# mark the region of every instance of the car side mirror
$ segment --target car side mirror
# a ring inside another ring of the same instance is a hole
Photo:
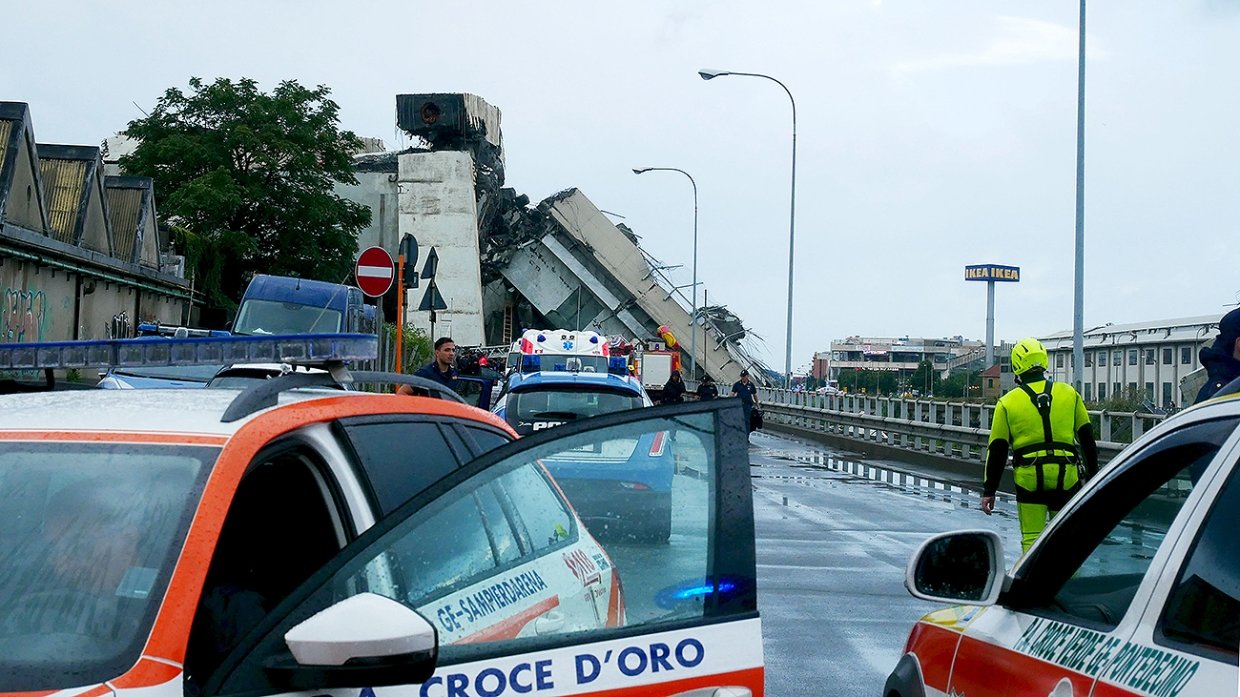
[[[916,598],[945,603],[964,603],[987,606],[995,604],[1003,590],[1006,579],[1002,542],[998,534],[988,530],[969,530],[936,535],[922,544],[912,558],[907,568],[905,584],[910,593]]]
[[[436,628],[416,611],[394,600],[373,593],[365,592],[341,601],[314,615],[289,630],[284,637],[295,664],[285,659],[268,663],[266,669],[269,675],[284,688],[296,690],[317,690],[364,685],[372,687],[423,683],[433,675],[437,663],[438,637]]]

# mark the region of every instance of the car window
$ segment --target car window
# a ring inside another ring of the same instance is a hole
[[[478,490],[442,500],[410,532],[393,543],[383,564],[391,563],[398,570],[403,581],[398,599],[415,607],[422,605],[440,592],[457,587],[495,568],[499,562],[490,542],[485,518],[480,507]],[[452,540],[451,554],[443,554],[444,540]],[[378,570],[373,566],[364,573],[368,574]],[[502,520],[495,521],[501,526],[508,524]]]
[[[509,436],[496,430],[467,425],[464,427],[466,432],[473,438],[478,447],[478,453],[484,453],[512,441]]]
[[[1209,656],[1216,655],[1236,666],[1240,644],[1240,555],[1236,554],[1236,533],[1240,528],[1240,472],[1233,463],[1233,472],[1213,504],[1180,572],[1160,620],[1160,643],[1185,651]]]
[[[340,332],[343,318],[340,311],[328,308],[318,307],[292,302],[283,302],[271,300],[252,299],[244,299],[234,325],[234,334],[296,334],[330,332]]]
[[[512,392],[508,397],[506,413],[510,423],[556,424],[580,418],[585,418],[643,406],[640,395],[630,392],[558,386],[553,388],[536,388]]]
[[[531,551],[532,547],[519,532],[515,508],[510,502],[502,501],[500,496],[496,494],[496,486],[479,488],[477,500],[482,513],[482,520],[498,565],[503,565],[516,560]]]
[[[1070,510],[1071,519],[1055,529],[1053,536],[1030,552],[1035,555],[1018,573],[1021,593],[1017,597],[1049,615],[1064,617],[1103,629],[1113,629],[1125,614],[1161,543],[1199,478],[1234,430],[1235,418],[1195,424],[1166,435],[1129,460],[1079,506]]]
[[[432,421],[414,421],[396,418],[359,419],[344,419],[340,423],[370,484],[374,499],[384,516],[458,467],[460,462],[449,446],[438,424]]]
[[[554,547],[573,534],[575,525],[573,518],[563,499],[548,483],[540,468],[531,467],[514,470],[501,484],[500,489],[520,517],[520,522],[534,552],[538,552]]]
[[[484,408],[490,405],[485,403],[483,399],[484,395],[489,398],[491,384],[476,379],[462,378],[457,381],[455,390],[466,402],[473,406]]]
[[[352,533],[345,514],[338,506],[337,485],[327,466],[313,449],[293,441],[260,452],[238,485],[216,541],[191,629],[184,663],[189,693],[199,689],[232,650],[291,592],[340,551]]]
[[[199,496],[201,481],[218,453],[216,448],[129,443],[5,442],[0,448],[0,646],[0,692],[55,690],[70,684],[95,684],[112,678],[137,661],[158,605],[149,601],[162,598]]]
[[[111,371],[112,375],[132,376],[156,379],[193,381],[206,383],[224,366],[220,365],[194,365],[192,366],[172,366],[128,367]]]

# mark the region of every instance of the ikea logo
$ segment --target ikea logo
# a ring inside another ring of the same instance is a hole
[[[1018,282],[1020,278],[1020,270],[1018,266],[988,265],[973,265],[965,267],[965,281],[989,281]]]

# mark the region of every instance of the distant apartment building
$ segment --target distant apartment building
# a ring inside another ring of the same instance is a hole
[[[929,361],[936,371],[943,373],[984,361],[985,349],[983,341],[965,339],[959,336],[952,338],[871,337],[852,336],[841,340],[831,341],[831,352],[819,352],[814,355],[813,370],[814,378],[838,380],[843,370],[871,370],[896,371],[911,375],[923,361]]]
[[[1083,332],[1084,360],[1082,395],[1086,401],[1104,401],[1113,395],[1132,389],[1139,390],[1147,401],[1157,406],[1178,408],[1190,405],[1195,395],[1184,398],[1179,389],[1180,380],[1200,367],[1198,355],[1201,348],[1217,336],[1220,314],[1119,325],[1109,324]],[[1050,356],[1052,379],[1065,382],[1072,381],[1073,355],[1073,332],[1068,330],[1040,338]]]

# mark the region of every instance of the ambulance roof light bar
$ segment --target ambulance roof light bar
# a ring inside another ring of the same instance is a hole
[[[360,360],[374,360],[378,353],[378,337],[371,334],[320,334],[170,338],[155,336],[109,340],[0,344],[0,370],[36,370],[102,367],[177,366],[246,363],[287,363],[297,365],[325,365]]]

